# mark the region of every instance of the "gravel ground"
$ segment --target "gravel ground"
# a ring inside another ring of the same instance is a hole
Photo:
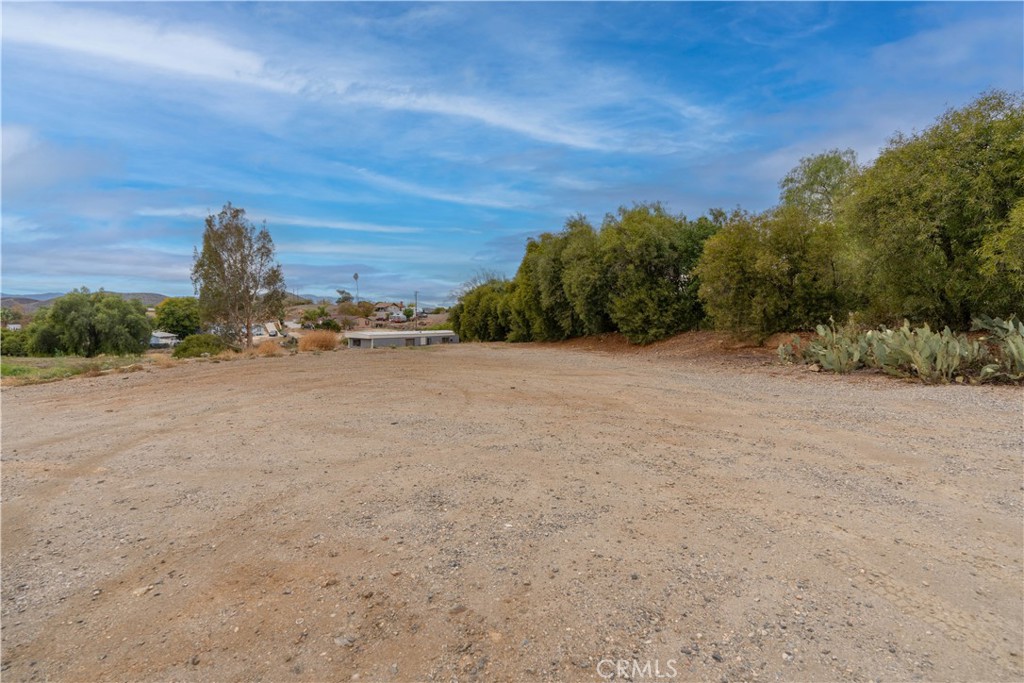
[[[2,675],[5,681],[168,680],[216,681],[631,680],[1021,680],[1024,631],[1024,401],[1019,387],[920,386],[877,376],[835,377],[770,364],[758,353],[693,353],[676,344],[628,351],[566,345],[464,345],[405,350],[348,351],[178,366],[2,390]]]

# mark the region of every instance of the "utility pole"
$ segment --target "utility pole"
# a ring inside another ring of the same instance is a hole
[[[418,290],[414,292],[415,301],[414,312],[414,317],[418,317],[419,310],[418,305]]]
[[[354,279],[357,291],[356,294],[356,305],[358,306],[360,300],[359,295],[359,287],[358,283],[359,277],[358,271],[353,274],[353,279]]]

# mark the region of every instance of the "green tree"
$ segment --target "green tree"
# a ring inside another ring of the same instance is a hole
[[[101,290],[93,294],[83,287],[57,299],[50,307],[40,310],[27,331],[29,351],[39,355],[52,355],[58,353],[90,357],[100,354],[124,355],[143,352],[148,346],[151,329],[145,306],[138,300],[127,301],[118,295]]]
[[[598,334],[612,330],[613,325],[608,313],[608,300],[611,290],[609,274],[602,258],[598,233],[584,216],[578,215],[569,219],[562,234],[565,243],[562,253],[562,283],[566,298],[571,305],[579,322],[581,334],[588,335]]]
[[[406,318],[408,320],[412,319],[416,313],[412,307],[407,307],[403,310],[403,314]]]
[[[25,356],[29,354],[28,337],[26,330],[13,330],[5,328],[0,328],[0,354],[8,356]]]
[[[780,198],[783,205],[797,207],[813,219],[825,223],[834,223],[837,210],[842,201],[848,196],[858,172],[856,153],[851,149],[842,150],[834,149],[817,155],[801,159],[798,166],[789,172],[780,183]]]
[[[849,309],[853,289],[848,271],[841,261],[842,244],[834,224],[820,222],[798,205],[784,205],[756,215],[738,210],[729,216],[723,228],[706,242],[696,272],[700,279],[699,296],[717,328],[729,331],[738,336],[762,340],[774,332],[808,329],[832,316],[842,318]]]
[[[338,297],[336,300],[336,304],[350,303],[353,302],[354,298],[352,294],[346,290],[342,289],[337,289]]]
[[[978,252],[981,263],[981,274],[996,281],[1005,283],[1006,289],[1002,296],[1010,304],[1024,301],[1024,199],[1016,201],[1006,225],[990,233],[984,237]],[[1003,306],[1010,314],[1018,313],[1011,304]]]
[[[966,330],[973,314],[1024,315],[1020,281],[1013,278],[1020,251],[1015,251],[1019,233],[1011,214],[1024,195],[1024,113],[1021,94],[990,92],[962,109],[948,111],[931,127],[916,135],[897,134],[870,167],[859,176],[840,216],[859,241],[866,257],[864,277],[873,316],[883,322],[908,318]]]
[[[490,279],[474,284],[469,288],[468,284],[462,287],[463,292],[458,303],[449,310],[449,322],[452,329],[465,341],[501,341],[507,339],[509,334],[508,312],[506,299],[510,285],[509,280],[491,275]]]
[[[166,299],[156,306],[155,328],[177,335],[181,339],[200,332],[201,324],[199,301],[193,297],[172,297]]]
[[[563,237],[544,232],[539,237],[528,239],[525,253],[509,291],[505,309],[510,331],[508,339],[515,342],[535,340],[540,341],[560,340],[578,334],[580,327],[573,308],[564,291],[562,283],[562,251],[566,243]]]
[[[233,207],[229,201],[218,214],[208,216],[205,223],[202,250],[194,250],[192,282],[199,299],[201,317],[203,321],[212,325],[224,338],[234,342],[241,340],[251,348],[253,341],[253,327],[264,320],[280,318],[283,314],[283,303],[286,296],[282,267],[275,260],[273,241],[264,224],[259,231],[246,217],[244,209]]]
[[[310,324],[315,326],[325,319],[331,317],[326,305],[320,305],[318,306],[304,310],[300,319],[300,322]]]
[[[716,230],[715,224],[706,218],[692,223],[683,216],[672,216],[658,202],[620,208],[618,214],[606,216],[600,235],[603,262],[609,274],[611,286],[608,301],[608,316],[621,333],[633,343],[646,344],[682,331],[695,328],[704,318],[704,311],[698,296],[699,281],[694,270],[702,252],[704,243]]]

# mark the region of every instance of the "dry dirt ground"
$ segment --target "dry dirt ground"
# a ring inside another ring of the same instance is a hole
[[[920,386],[877,376],[836,377],[775,365],[760,351],[723,353],[697,339],[635,351],[611,339],[567,345],[463,345],[417,349],[333,352],[180,366],[13,388],[2,391],[2,680],[314,681],[755,680],[1023,680],[1024,405],[1019,387]]]

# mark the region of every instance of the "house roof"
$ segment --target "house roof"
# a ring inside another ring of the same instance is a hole
[[[395,331],[379,330],[368,330],[364,331],[350,331],[346,332],[346,338],[364,339],[399,338],[446,336],[457,336],[455,332],[450,330]]]

